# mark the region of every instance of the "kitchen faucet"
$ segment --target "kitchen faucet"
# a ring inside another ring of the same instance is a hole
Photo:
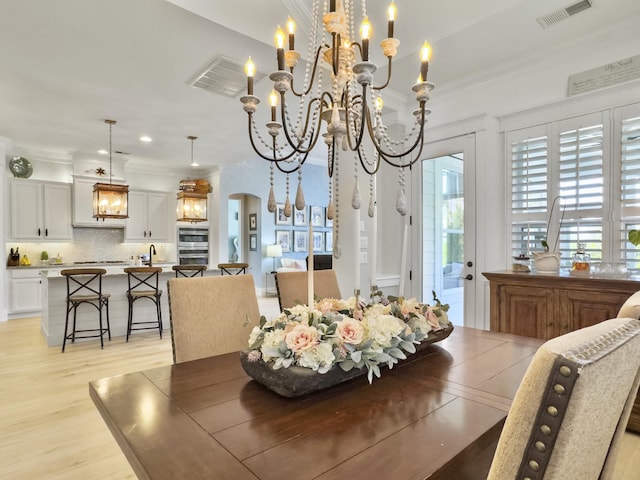
[[[150,244],[149,251],[149,264],[148,262],[149,267],[151,267],[153,266],[152,261],[153,263],[153,254],[154,256],[156,254],[156,250],[154,245],[152,244]]]

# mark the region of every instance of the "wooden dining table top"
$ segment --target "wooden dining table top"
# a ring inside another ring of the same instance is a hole
[[[148,479],[405,479],[446,478],[447,470],[498,435],[520,382],[541,340],[456,326],[450,337],[429,347],[416,358],[409,358],[391,370],[383,369],[381,378],[368,383],[366,375],[320,392],[293,399],[281,397],[251,379],[243,372],[238,352],[92,381],[89,386],[91,397],[139,478]]]

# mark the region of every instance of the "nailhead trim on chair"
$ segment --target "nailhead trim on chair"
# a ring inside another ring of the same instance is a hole
[[[559,430],[571,396],[573,388],[579,376],[579,364],[559,356],[555,361],[542,398],[540,408],[521,463],[517,478],[524,480],[538,480],[543,478],[556,442]]]
[[[626,339],[630,338],[640,333],[640,320],[635,320],[627,323],[612,331],[602,335],[595,340],[581,345],[564,353],[563,356],[573,361],[582,365],[588,364],[605,356],[617,348],[625,343]]]

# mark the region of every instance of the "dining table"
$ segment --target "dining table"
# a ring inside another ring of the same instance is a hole
[[[382,369],[381,376],[369,383],[366,375],[302,397],[285,398],[267,389],[244,373],[237,352],[92,381],[89,385],[90,396],[139,479],[378,479],[439,479],[485,478],[505,418],[525,371],[543,340],[456,326],[449,337],[426,348],[389,369]]]

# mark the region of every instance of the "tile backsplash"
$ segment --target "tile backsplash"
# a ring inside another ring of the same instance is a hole
[[[83,261],[128,261],[131,256],[135,256],[149,252],[149,244],[154,244],[157,253],[155,261],[160,262],[176,262],[176,243],[171,243],[138,243],[124,242],[124,229],[96,228],[73,228],[73,242],[46,242],[38,243],[14,242],[6,244],[6,258],[11,248],[19,247],[19,252],[21,256],[26,254],[33,265],[37,265],[40,261],[42,251],[46,251],[51,259],[55,258],[59,253],[65,264]]]

